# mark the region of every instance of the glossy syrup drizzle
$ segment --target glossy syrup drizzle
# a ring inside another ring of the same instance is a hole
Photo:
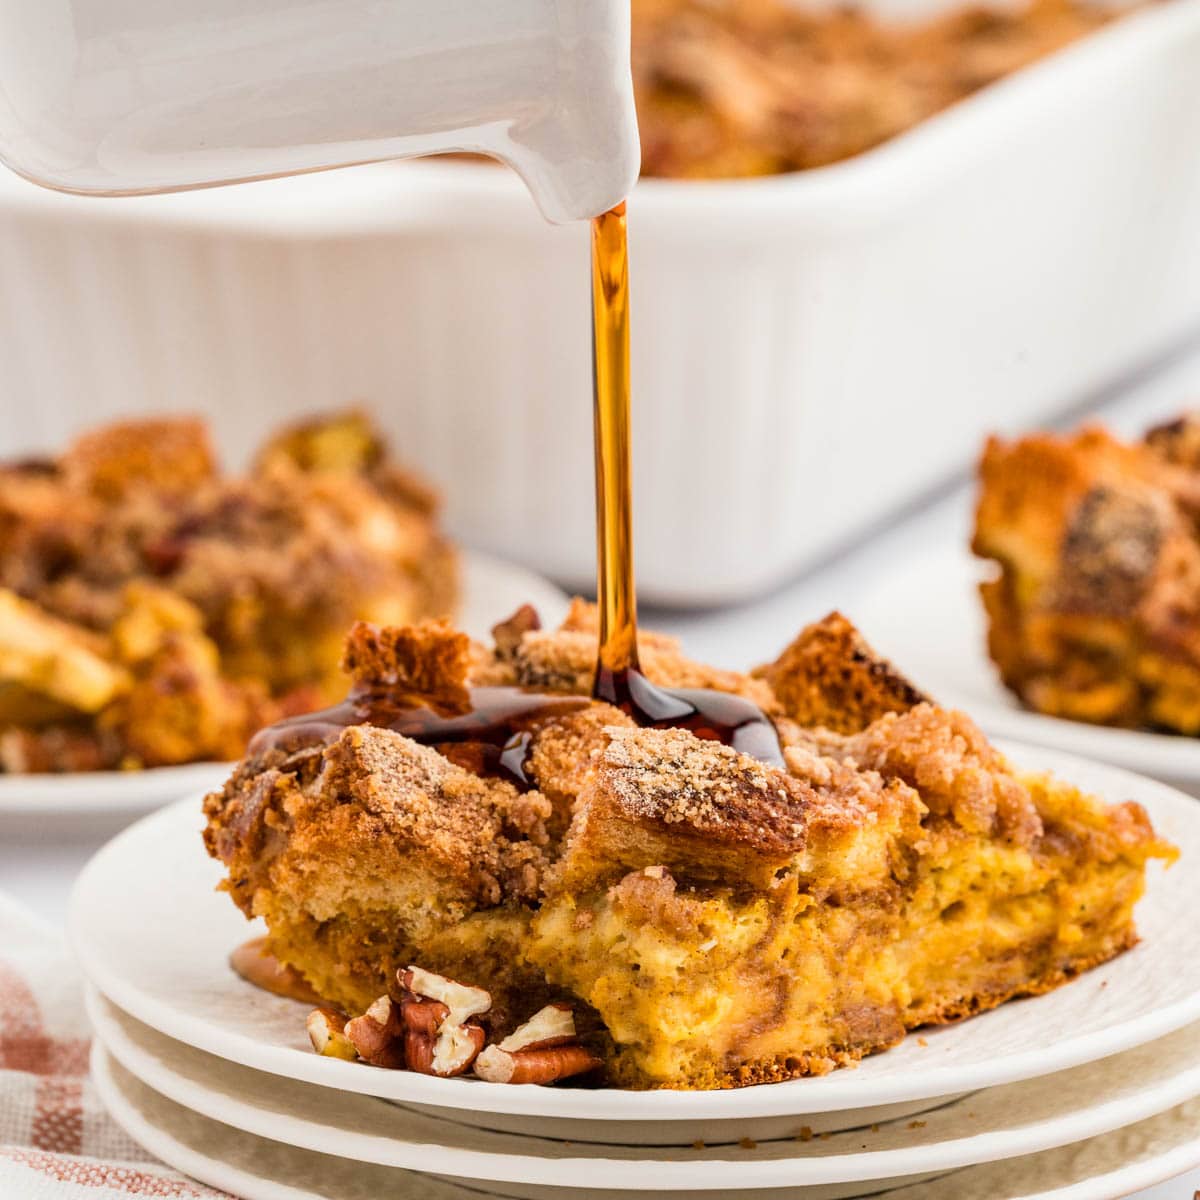
[[[592,220],[593,343],[598,602],[600,617],[600,640],[593,696],[625,711],[641,726],[686,728],[700,737],[716,740],[772,765],[784,765],[779,740],[771,721],[751,701],[725,692],[697,689],[666,689],[653,684],[640,669],[632,540],[628,259],[625,204]],[[585,708],[587,700],[508,687],[478,687],[465,691],[461,705],[439,710],[418,699],[377,687],[355,689],[343,703],[323,711],[291,718],[259,732],[250,745],[252,755],[274,748],[289,752],[332,741],[347,727],[364,724],[386,728],[434,749],[477,774],[505,779],[522,789],[532,786],[525,767],[535,721]]]
[[[514,686],[469,688],[463,706],[445,712],[377,687],[354,689],[344,702],[328,709],[287,719],[257,733],[249,748],[252,755],[276,748],[288,752],[329,743],[348,727],[367,724],[394,731],[421,744],[435,748],[446,757],[480,775],[504,779],[525,791],[532,785],[525,768],[535,719],[568,714],[586,707],[586,700],[558,695],[530,692]]]
[[[625,203],[592,220],[593,357],[597,539],[597,570],[600,641],[593,695],[623,710],[642,726],[687,728],[697,736],[716,740],[773,765],[784,765],[778,734],[767,716],[751,701],[728,693],[703,689],[666,689],[653,684],[640,669],[632,536],[630,398],[629,281]]]

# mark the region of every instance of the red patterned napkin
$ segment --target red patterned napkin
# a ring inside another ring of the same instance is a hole
[[[83,1006],[80,975],[58,934],[0,892],[0,1196],[5,1200],[114,1200],[131,1197],[164,1197],[185,1200],[220,1200],[223,1194],[191,1181],[153,1160],[108,1117],[88,1077],[89,1032]]]

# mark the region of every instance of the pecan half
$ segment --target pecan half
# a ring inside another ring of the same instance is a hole
[[[347,1022],[344,1028],[344,1035],[350,1041],[360,1058],[373,1065],[391,1069],[399,1069],[405,1067],[405,1029],[399,1007],[387,996],[382,996],[373,1003],[363,1015]]]
[[[475,1075],[489,1082],[544,1085],[598,1068],[603,1062],[579,1043],[572,1010],[568,1005],[552,1004],[542,1009],[501,1042],[484,1050],[474,1062]]]
[[[472,1017],[479,1016],[490,1010],[492,1002],[490,993],[481,988],[461,984],[442,976],[415,966],[411,966],[398,972],[398,980],[405,992],[417,997],[440,1002],[449,1008],[448,1019],[455,1024],[461,1024]]]
[[[419,1035],[406,1038],[407,1063],[410,1070],[445,1078],[462,1075],[472,1066],[485,1043],[486,1035],[481,1025],[471,1023],[459,1026],[448,1026],[434,1038]]]
[[[583,1046],[576,1044],[537,1049],[527,1049],[509,1053],[493,1045],[480,1053],[474,1064],[475,1075],[484,1080],[499,1083],[544,1085],[593,1070],[602,1065],[602,1061]]]
[[[474,1019],[491,1009],[491,995],[483,989],[467,986],[417,967],[410,967],[397,973],[405,997],[399,1009],[405,1035],[405,1059],[410,1070],[446,1078],[462,1074],[471,1067],[486,1041],[484,1030]]]
[[[440,1027],[447,1019],[450,1011],[446,1005],[436,1001],[419,999],[411,997],[401,1002],[401,1017],[404,1025],[406,1036],[422,1036],[435,1037]]]

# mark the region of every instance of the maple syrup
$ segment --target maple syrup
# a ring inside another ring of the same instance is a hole
[[[289,718],[260,731],[251,741],[248,752],[253,756],[274,748],[288,752],[332,742],[346,727],[367,724],[393,731],[442,753],[445,757],[479,775],[507,780],[522,791],[533,787],[525,768],[536,719],[564,715],[585,708],[588,702],[582,698],[526,691],[519,687],[499,686],[469,688],[462,706],[445,712],[381,689],[355,688],[344,702],[324,710]]]
[[[770,764],[785,765],[774,725],[753,702],[729,693],[703,689],[666,689],[651,682],[640,669],[632,538],[629,298],[625,203],[592,221],[593,358],[598,600],[600,633],[593,697],[620,708],[643,727],[686,728],[698,737],[716,740]],[[277,748],[289,752],[330,742],[346,728],[364,723],[388,729],[434,749],[476,774],[504,779],[523,790],[533,786],[525,767],[536,720],[584,709],[588,700],[509,687],[465,688],[461,705],[438,710],[421,699],[370,687],[354,689],[343,703],[322,711],[290,718],[259,732],[250,743],[251,755]]]
[[[233,970],[247,982],[261,989],[282,997],[303,1002],[310,1005],[322,1003],[321,999],[299,972],[275,958],[266,948],[267,939],[261,936],[249,940],[236,948],[230,955],[229,962]]]
[[[631,480],[629,290],[626,207],[625,202],[592,220],[593,363],[597,537],[597,579],[600,637],[593,696],[623,710],[641,726],[686,728],[699,737],[720,741],[772,765],[785,765],[775,727],[757,705],[739,696],[706,689],[666,689],[653,684],[641,671],[638,654],[636,596],[632,536],[632,491]]]

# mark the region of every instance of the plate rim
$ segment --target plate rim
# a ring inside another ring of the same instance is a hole
[[[714,1192],[735,1185],[758,1190],[793,1185],[824,1186],[921,1178],[1058,1149],[1119,1131],[1200,1097],[1200,1060],[1164,1079],[1148,1079],[1142,1067],[1136,1097],[1092,1099],[1085,1109],[1070,1108],[1023,1131],[982,1129],[924,1144],[805,1157],[737,1158],[662,1158],[653,1155],[665,1147],[633,1147],[596,1143],[586,1146],[595,1153],[582,1158],[554,1154],[564,1139],[481,1131],[512,1143],[512,1152],[468,1146],[447,1146],[370,1133],[361,1142],[348,1140],[346,1154],[330,1147],[346,1130],[326,1131],[326,1142],[317,1144],[311,1120],[277,1112],[243,1097],[235,1098],[181,1073],[171,1063],[138,1046],[120,1024],[120,1009],[91,986],[85,1002],[98,1041],[119,1065],[155,1092],[193,1112],[271,1141],[384,1167],[436,1174],[435,1154],[448,1151],[456,1155],[455,1178],[571,1188],[570,1178],[586,1178],[589,1171],[616,1169],[617,1178],[596,1185],[610,1190],[654,1189],[667,1183],[670,1175],[686,1175],[686,1188]],[[1056,1086],[1051,1075],[1011,1086],[1039,1089]],[[966,1096],[945,1107],[969,1110],[974,1096]],[[909,1128],[907,1116],[880,1125]],[[854,1139],[859,1130],[840,1131],[843,1138]],[[793,1139],[776,1138],[764,1141],[792,1144]],[[1029,1137],[1035,1127],[1043,1132],[1033,1141]],[[115,1018],[103,1009],[107,1006],[119,1010]],[[260,1073],[234,1062],[235,1069]],[[914,1144],[929,1135],[913,1134]],[[622,1152],[634,1149],[632,1159]],[[795,1178],[801,1172],[813,1178]]]
[[[1157,762],[1158,782],[1167,778],[1189,786],[1200,782],[1200,739],[1155,732],[1097,725],[1035,712],[1023,707],[1006,707],[999,704],[982,709],[978,703],[959,696],[952,689],[946,693],[946,706],[959,708],[969,712],[984,731],[995,738],[1011,739],[1097,761],[1138,774],[1145,774],[1151,761]]]
[[[1050,1049],[1036,1048],[972,1067],[971,1076],[955,1078],[951,1067],[932,1067],[917,1076],[869,1082],[875,1092],[855,1095],[854,1072],[838,1071],[814,1080],[802,1079],[742,1089],[706,1091],[598,1089],[594,1092],[563,1092],[459,1080],[441,1080],[405,1072],[363,1072],[359,1065],[319,1057],[285,1046],[265,1045],[240,1032],[226,1030],[178,1010],[115,973],[96,955],[86,929],[92,914],[105,908],[88,897],[111,855],[120,855],[127,841],[145,836],[152,825],[180,823],[185,812],[198,819],[198,797],[190,797],[140,820],[115,837],[86,864],[73,887],[68,908],[67,933],[85,975],[124,1011],[169,1037],[266,1072],[325,1086],[409,1103],[449,1109],[476,1109],[486,1100],[487,1111],[520,1116],[576,1117],[583,1120],[636,1119],[628,1112],[609,1111],[636,1096],[639,1120],[691,1120],[805,1115],[953,1095],[1048,1074],[1112,1055],[1162,1036],[1200,1018],[1200,987],[1191,995],[1142,1017],[1128,1019],[1103,1032],[1063,1039]],[[1100,772],[1112,781],[1113,792],[1130,785],[1189,822],[1200,823],[1198,802],[1167,785],[1127,771],[1044,748],[1001,742],[1003,752],[1031,760],[1030,769]],[[571,1095],[572,1112],[562,1112],[563,1096]]]
[[[204,761],[123,771],[9,774],[0,772],[0,817],[69,816],[89,816],[116,813],[149,812],[195,791],[200,780],[221,782],[233,769],[236,762]]]

